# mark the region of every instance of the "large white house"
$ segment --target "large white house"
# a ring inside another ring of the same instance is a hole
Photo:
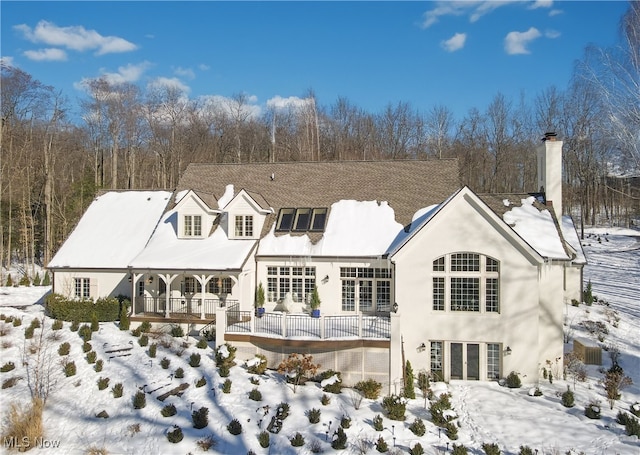
[[[533,382],[540,376],[542,366],[563,356],[563,317],[567,302],[581,298],[584,257],[571,217],[562,216],[561,162],[562,143],[549,134],[538,150],[539,188],[532,194],[477,194],[459,184],[456,160],[258,163],[254,164],[191,164],[174,191],[110,191],[98,196],[50,264],[55,292],[74,298],[126,295],[132,297],[132,320],[186,324],[191,331],[215,325],[218,343],[229,342],[238,348],[238,356],[246,358],[263,353],[273,367],[290,352],[311,353],[322,368],[340,371],[346,384],[370,377],[391,386],[402,377],[402,359],[411,361],[414,369],[427,371],[445,380],[496,380],[514,371]],[[260,284],[265,292],[265,314],[254,313],[256,290]],[[320,317],[311,317],[309,304],[315,287],[321,299]]]

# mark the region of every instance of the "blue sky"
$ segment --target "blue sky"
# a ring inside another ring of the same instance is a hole
[[[389,103],[406,102],[423,113],[437,105],[448,106],[459,120],[473,107],[483,110],[498,92],[515,101],[521,93],[531,98],[553,84],[563,90],[569,81],[574,62],[582,56],[587,43],[608,46],[616,42],[619,20],[629,5],[622,1],[571,1],[355,2],[163,2],[159,1],[119,2],[23,2],[2,0],[1,4],[1,55],[3,60],[31,74],[35,78],[62,91],[74,105],[84,96],[81,82],[104,75],[114,81],[128,81],[145,87],[149,84],[171,84],[183,87],[189,97],[248,95],[256,110],[306,96],[311,88],[321,106],[330,106],[341,96],[370,113],[381,112]]]

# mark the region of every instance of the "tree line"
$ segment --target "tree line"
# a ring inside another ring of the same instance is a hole
[[[532,99],[511,99],[498,92],[485,109],[472,108],[459,120],[446,105],[437,105],[421,112],[405,101],[389,105],[380,112],[370,114],[343,97],[326,106],[320,105],[312,89],[289,104],[272,105],[257,113],[246,94],[192,99],[175,86],[160,85],[144,88],[128,83],[113,83],[104,78],[88,81],[85,96],[80,103],[81,120],[71,120],[69,102],[61,92],[34,79],[29,73],[3,63],[1,68],[0,193],[0,263],[6,268],[10,262],[46,265],[100,189],[173,189],[189,162],[236,163],[256,162],[458,158],[461,183],[480,193],[536,192],[536,159],[534,150],[545,131],[556,131],[564,143],[564,205],[566,213],[574,215],[581,225],[604,221],[630,227],[639,210],[638,178],[633,179],[628,172],[640,170],[640,4],[632,1],[621,22],[619,43],[613,48],[587,47],[566,88],[548,87]]]

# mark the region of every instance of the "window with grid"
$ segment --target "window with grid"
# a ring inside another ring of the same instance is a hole
[[[200,283],[196,281],[197,280],[193,277],[185,277],[184,282],[184,293],[187,294],[192,294],[196,292],[201,292],[201,287]]]
[[[440,257],[434,260],[432,264],[433,285],[432,304],[433,311],[444,311],[477,312],[498,313],[500,308],[499,289],[499,263],[496,259],[476,253],[462,252]]]
[[[253,215],[235,215],[235,237],[253,237]]]
[[[214,278],[209,281],[207,286],[208,288],[208,292],[212,294],[232,294],[232,280],[230,277],[220,278]]]
[[[430,370],[432,374],[437,376],[435,377],[443,378],[443,341],[431,341],[430,346]]]
[[[75,297],[80,298],[90,298],[90,278],[74,278],[74,289]]]
[[[138,281],[138,290],[137,295],[139,296],[143,296],[144,294],[145,288],[145,284],[143,279]]]
[[[500,363],[501,353],[500,344],[494,343],[487,343],[487,379],[493,380],[497,380],[501,378]]]
[[[315,267],[293,267],[283,266],[281,267],[271,266],[267,268],[267,299],[270,303],[284,298],[290,291],[295,302],[308,302],[311,294],[315,285]]]
[[[391,269],[383,268],[351,267],[344,267],[340,269],[340,275],[343,282],[342,291],[343,311],[355,311],[357,307],[359,311],[367,312],[378,311],[389,311],[391,303]]]
[[[183,231],[185,237],[202,237],[202,217],[199,215],[185,215],[183,219]]]

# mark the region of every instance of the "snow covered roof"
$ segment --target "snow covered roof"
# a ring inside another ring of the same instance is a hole
[[[197,270],[217,270],[240,269],[258,240],[230,240],[223,229],[218,228],[208,237],[197,239],[186,239],[177,237],[177,210],[170,210],[163,217],[145,248],[130,263],[131,267],[135,269]]]
[[[82,217],[74,230],[48,265],[49,268],[126,268],[130,262],[142,249],[149,239],[173,193],[166,191],[110,191],[96,197]]]
[[[573,219],[569,216],[566,215],[562,217],[561,223],[561,227],[563,235],[568,244],[575,250],[576,257],[574,258],[574,262],[580,264],[586,264],[587,262],[586,257],[584,252],[574,224]]]

